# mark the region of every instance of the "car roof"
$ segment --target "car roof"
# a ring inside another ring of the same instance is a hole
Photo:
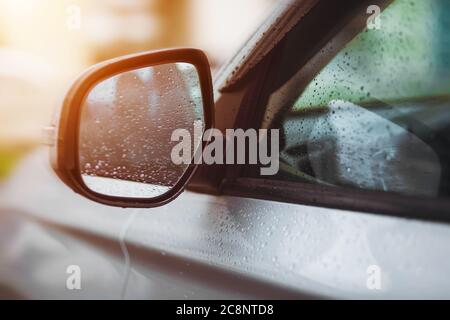
[[[303,17],[321,0],[281,0],[270,15],[237,53],[219,72],[215,80],[215,87],[220,91],[224,91],[230,87],[235,85],[258,63],[272,50],[297,23]]]

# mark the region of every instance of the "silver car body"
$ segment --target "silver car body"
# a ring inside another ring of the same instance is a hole
[[[182,299],[335,298],[339,299],[364,298],[450,298],[450,225],[427,222],[319,207],[219,195],[209,195],[187,191],[172,203],[156,209],[122,209],[103,206],[82,198],[64,186],[52,172],[48,163],[47,150],[38,150],[24,161],[9,181],[0,188],[0,297],[26,298],[87,299],[93,298]],[[287,1],[282,4],[216,79],[215,89],[227,87],[245,74],[302,16],[313,1]],[[242,98],[242,92],[216,93],[216,113],[232,125]],[[81,273],[81,290],[68,290],[68,266],[79,266]],[[379,283],[373,287],[374,275],[378,276]],[[270,33],[276,24],[277,35]]]

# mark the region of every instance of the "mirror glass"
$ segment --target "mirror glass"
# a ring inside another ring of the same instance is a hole
[[[79,136],[79,160],[82,179],[88,188],[99,194],[117,197],[140,198],[153,198],[163,195],[176,185],[186,171],[192,158],[182,163],[175,161],[172,153],[175,147],[180,144],[180,132],[190,138],[190,154],[194,156],[194,152],[200,146],[204,125],[203,107],[199,77],[195,66],[185,63],[175,63],[152,66],[120,73],[105,80],[94,86],[87,96],[82,106]]]

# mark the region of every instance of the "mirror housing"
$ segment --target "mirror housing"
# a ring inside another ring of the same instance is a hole
[[[183,190],[195,172],[197,166],[192,160],[181,177],[171,189],[162,195],[152,198],[140,198],[118,197],[96,192],[87,187],[81,175],[80,162],[80,123],[82,115],[82,107],[92,89],[101,82],[116,75],[138,69],[167,64],[186,63],[194,66],[198,74],[203,106],[203,133],[207,130],[213,128],[214,112],[214,106],[211,71],[207,57],[201,50],[187,48],[183,49],[174,49],[134,54],[121,57],[95,65],[82,75],[71,87],[65,97],[56,127],[55,140],[51,151],[52,155],[52,167],[60,179],[75,192],[89,199],[106,205],[127,208],[148,208],[161,206],[175,199]],[[201,139],[201,151],[206,145],[208,139]]]

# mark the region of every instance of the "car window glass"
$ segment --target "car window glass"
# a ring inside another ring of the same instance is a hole
[[[277,111],[273,117],[266,114],[265,119],[270,119],[272,127],[282,129],[282,145],[280,149],[280,172],[273,178],[278,179],[390,192],[409,195],[433,197],[447,197],[450,192],[450,22],[449,1],[395,0],[381,14],[378,28],[366,28],[354,38],[324,67],[306,87],[300,85],[300,71],[273,94],[269,100],[268,110],[273,112],[275,104]],[[293,37],[287,41],[296,41]]]

